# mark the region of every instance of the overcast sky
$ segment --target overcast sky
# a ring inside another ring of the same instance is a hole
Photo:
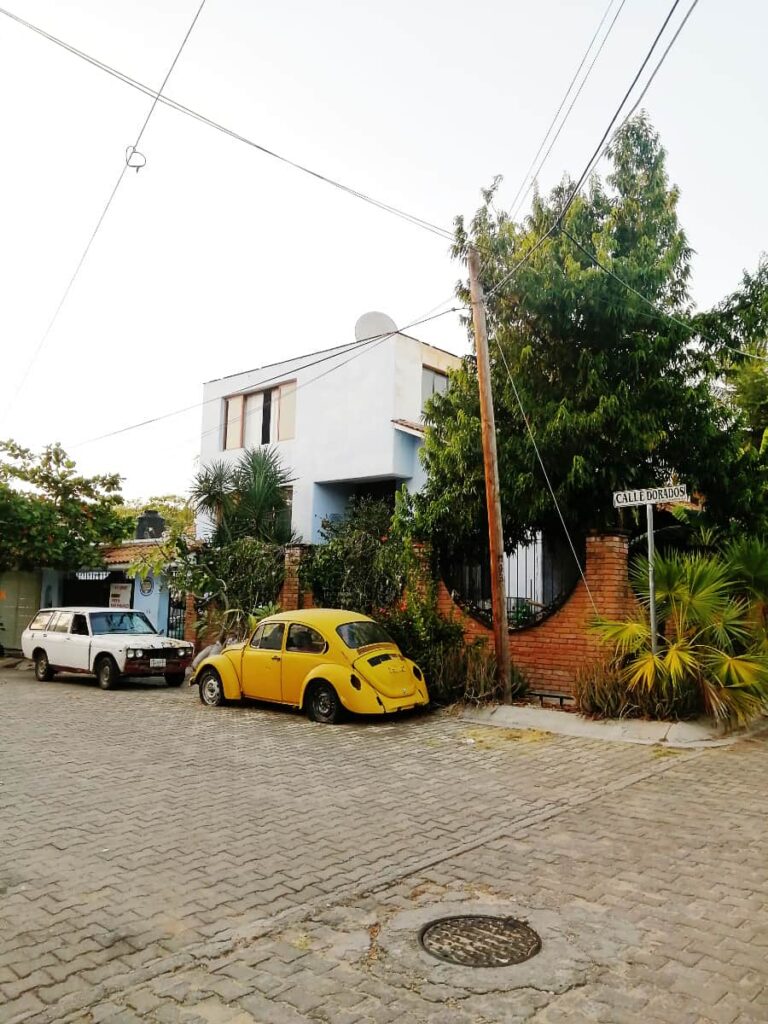
[[[0,163],[0,382],[0,433],[34,447],[59,439],[87,472],[120,472],[129,498],[187,490],[199,445],[200,409],[98,443],[82,444],[97,435],[201,401],[202,381],[352,340],[355,320],[366,310],[381,309],[403,326],[449,297],[460,271],[441,239],[314,180],[159,104],[141,146],[148,165],[126,175],[86,263],[20,395],[17,387],[109,195],[151,100],[18,25],[0,16],[0,74],[3,154]],[[168,95],[272,149],[443,226],[477,208],[480,188],[503,173],[502,200],[511,200],[608,0],[346,0],[289,0],[265,5],[242,0],[209,0],[166,89]],[[736,286],[744,269],[754,267],[768,237],[765,41],[768,37],[768,5],[757,0],[701,0],[644,102],[668,149],[671,178],[682,188],[680,215],[695,251],[692,291],[698,305],[708,305]],[[13,12],[155,88],[159,87],[200,0],[4,0]],[[670,0],[629,0],[540,178],[550,188],[565,170],[580,173],[669,8]],[[463,330],[453,314],[412,332],[457,353],[467,349]]]

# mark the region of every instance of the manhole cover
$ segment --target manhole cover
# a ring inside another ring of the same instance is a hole
[[[450,963],[473,967],[500,967],[522,963],[538,953],[541,948],[541,940],[537,933],[526,924],[513,918],[484,915],[463,915],[444,918],[431,922],[422,929],[420,940],[426,951],[437,958]]]

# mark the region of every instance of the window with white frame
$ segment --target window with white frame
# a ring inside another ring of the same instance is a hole
[[[422,399],[421,408],[423,413],[427,401],[436,393],[443,394],[448,390],[448,377],[446,373],[427,366],[422,366]]]
[[[296,381],[290,381],[269,389],[231,396],[225,400],[223,450],[231,450],[288,440],[295,438]]]

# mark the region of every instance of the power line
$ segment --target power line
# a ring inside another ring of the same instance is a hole
[[[561,223],[585,181],[593,166],[602,155],[606,141],[626,102],[648,63],[681,0],[674,1],[639,69],[634,77],[612,117],[599,143],[564,205],[551,226],[537,241],[521,260],[495,285],[487,293],[487,298],[496,293],[534,254],[553,233]],[[665,51],[651,77],[642,92],[638,101],[642,100],[652,80],[671,48],[671,43]],[[699,1],[693,0],[688,16]],[[672,41],[679,35],[679,29]],[[683,23],[687,20],[687,15]]]
[[[536,251],[561,223],[595,162],[600,158],[606,141],[628,98],[649,61],[680,1],[674,1],[647,54],[615,112],[595,151],[586,166],[574,188],[550,229],[539,239],[528,253],[489,291],[488,297],[500,289]],[[572,553],[591,602],[594,612],[598,611],[583,569],[558,502],[556,495],[505,354],[497,336],[493,336],[539,464]],[[625,119],[629,117],[642,99],[696,4],[699,0],[693,0],[692,5],[665,51],[635,105]]]
[[[588,80],[595,65],[625,5],[626,0],[621,0],[620,4],[574,96],[560,124],[535,172],[531,177],[527,187],[517,203],[517,195],[513,202],[510,217],[514,219],[542,170]],[[571,89],[576,77],[575,75],[570,85],[533,161],[531,167],[536,161]],[[614,1],[611,0],[598,27],[577,71],[577,76],[582,67],[602,25],[605,20]],[[518,192],[519,194],[526,179],[524,179]],[[525,178],[530,174],[530,166]]]
[[[157,93],[132,147],[128,148],[123,166],[101,214],[90,236],[83,252],[48,325],[30,359],[13,396],[6,407],[6,415],[10,412],[24,387],[31,371],[51,332],[66,301],[110,208],[129,166],[129,155],[135,153],[147,127],[158,102],[172,72],[175,67],[204,7],[207,0],[202,0]],[[21,20],[12,15],[8,15],[16,20]]]
[[[531,171],[536,163],[579,75],[615,0],[609,0],[608,4],[575,72],[545,133],[543,138],[522,179],[515,195],[510,205],[510,209],[514,208]]]
[[[452,241],[454,236],[452,231],[378,199],[285,156],[168,97],[156,92],[148,86],[12,13],[0,7],[0,13],[111,76],[154,99],[154,104],[159,102],[202,123],[295,169],[358,199],[445,239]]]
[[[502,359],[511,386],[539,464],[569,545],[595,614],[599,613],[592,594],[583,568],[564,518],[558,501],[529,420],[518,391],[503,349],[495,334],[494,339]]]
[[[638,98],[624,118],[622,124],[631,118],[641,103],[654,80],[658,72],[665,61],[668,54],[697,5],[700,0],[693,0],[689,8],[678,27],[642,90]]]
[[[69,449],[75,449],[135,430],[203,407],[208,404],[221,401],[220,396],[196,403],[131,424],[68,446]],[[394,335],[404,333],[410,329],[456,311],[458,307],[454,307],[445,311],[416,320],[394,331],[388,333],[372,335],[349,344],[362,347],[353,358],[363,354],[363,350],[368,351],[367,346],[373,342],[381,342]],[[228,397],[246,394],[265,385],[285,378],[285,372],[257,381],[253,386],[247,386],[231,393]],[[338,350],[334,351],[310,362],[295,367],[293,372],[304,370],[336,358],[341,354]],[[304,383],[311,383],[337,368],[332,366],[327,372]]]
[[[565,228],[562,228],[563,234],[586,255],[595,266],[615,280],[647,305],[659,316],[669,320],[684,328],[690,334],[696,336],[716,347],[721,347],[736,354],[768,363],[768,357],[763,356],[730,346],[706,335],[697,328],[663,309],[643,294],[599,260],[597,256],[589,250]]]

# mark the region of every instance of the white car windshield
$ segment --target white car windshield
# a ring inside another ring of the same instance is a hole
[[[157,633],[143,612],[125,611],[108,611],[91,613],[90,618],[93,635],[116,634],[146,635]]]

